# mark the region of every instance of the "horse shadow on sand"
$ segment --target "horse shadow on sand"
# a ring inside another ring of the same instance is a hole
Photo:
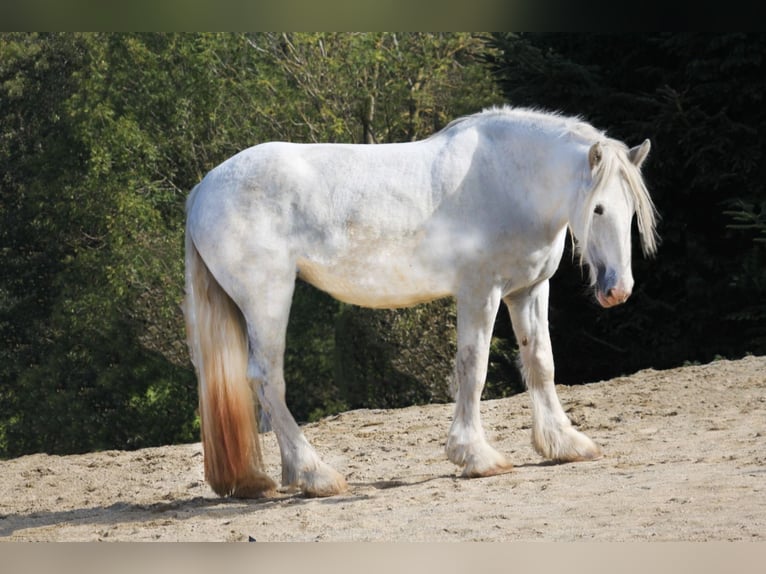
[[[456,475],[446,474],[415,480],[398,479],[367,482],[350,482],[348,493],[326,498],[310,498],[297,491],[281,489],[272,497],[257,499],[224,498],[201,496],[149,503],[135,503],[119,501],[109,505],[59,510],[0,515],[0,538],[10,537],[18,532],[29,529],[43,529],[50,526],[67,524],[83,526],[87,525],[108,527],[133,522],[137,524],[166,519],[182,521],[205,516],[218,519],[225,519],[247,513],[270,509],[276,506],[298,506],[310,504],[332,505],[359,502],[375,497],[374,490],[404,489],[443,479],[457,479]],[[41,531],[41,538],[45,537]]]

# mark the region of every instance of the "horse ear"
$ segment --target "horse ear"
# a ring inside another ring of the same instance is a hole
[[[635,166],[640,168],[647,156],[649,152],[651,147],[650,140],[646,139],[641,145],[631,148],[628,153],[628,156],[630,160]]]
[[[588,159],[591,171],[601,162],[602,158],[602,150],[600,142],[595,142],[590,148],[588,154]]]

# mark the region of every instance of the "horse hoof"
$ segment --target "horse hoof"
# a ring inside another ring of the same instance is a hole
[[[344,477],[327,464],[320,462],[318,466],[312,470],[301,474],[296,486],[298,486],[306,498],[323,498],[341,494],[348,491],[348,486]]]
[[[263,498],[271,498],[277,495],[276,484],[271,478],[264,474],[259,473],[247,479],[236,486],[231,494],[232,498],[256,499]]]
[[[348,486],[346,481],[342,476],[338,475],[334,480],[324,483],[303,489],[303,495],[308,498],[321,498],[333,496],[344,493],[348,491]]]
[[[532,438],[534,449],[543,457],[555,463],[565,463],[597,460],[603,456],[601,449],[586,435],[570,427],[554,432],[547,432],[543,430],[533,431]]]

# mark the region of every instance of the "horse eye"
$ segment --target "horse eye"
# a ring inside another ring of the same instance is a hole
[[[594,213],[598,215],[602,215],[604,213],[604,209],[603,205],[599,204],[595,206]]]

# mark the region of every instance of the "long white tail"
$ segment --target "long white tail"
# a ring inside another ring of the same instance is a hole
[[[265,474],[262,459],[254,393],[247,377],[247,355],[248,347],[244,317],[236,305],[213,276],[197,251],[187,225],[185,247],[186,284],[185,317],[190,354],[197,373],[201,424],[201,435],[204,453],[205,478],[218,495],[252,498],[268,495],[277,485]],[[195,189],[188,200],[187,213],[194,201]]]

